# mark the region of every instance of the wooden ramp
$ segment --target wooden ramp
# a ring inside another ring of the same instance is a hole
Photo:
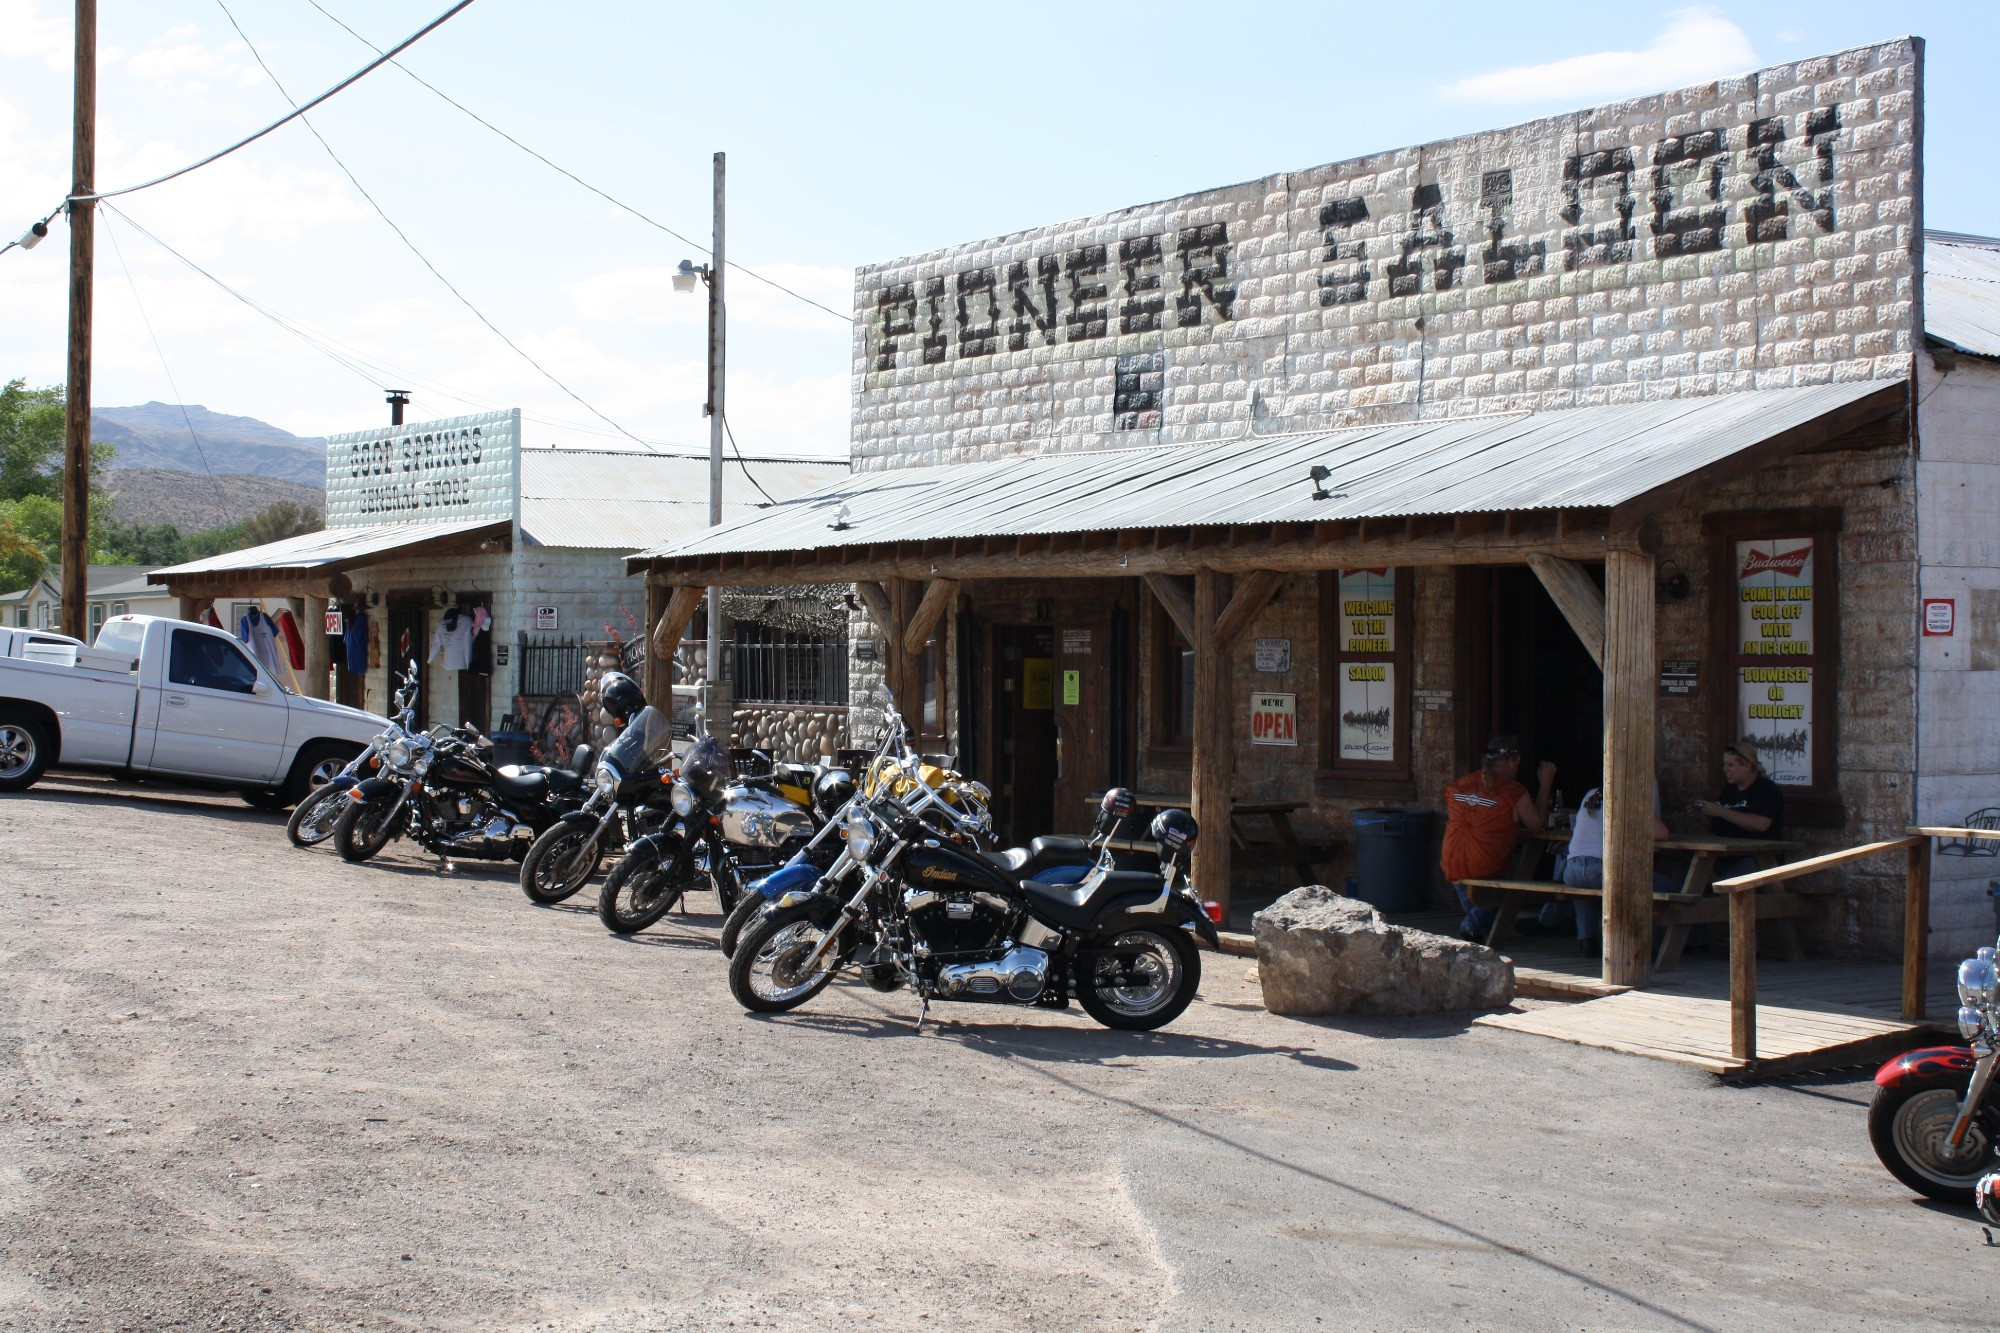
[[[1731,1055],[1731,1014],[1728,999],[1656,990],[1632,990],[1578,1002],[1483,1016],[1474,1024],[1534,1034],[1573,1043],[1695,1066],[1718,1076],[1766,1075],[1880,1060],[1915,1043],[1930,1028],[1857,1008],[1819,1004],[1809,1008],[1760,1002],[1757,1012],[1757,1060],[1748,1063]]]

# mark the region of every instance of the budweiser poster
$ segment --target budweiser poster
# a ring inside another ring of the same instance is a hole
[[[1738,667],[1737,733],[1757,743],[1762,763],[1775,783],[1786,786],[1811,786],[1813,767],[1813,678],[1816,667],[1814,623],[1814,541],[1800,538],[1737,541],[1735,551],[1738,606],[1738,654],[1751,662]]]

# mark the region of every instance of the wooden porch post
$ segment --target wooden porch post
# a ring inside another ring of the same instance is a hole
[[[202,599],[187,595],[179,595],[178,600],[177,616],[180,620],[192,622],[198,620],[202,609]]]
[[[1604,795],[1603,979],[1610,984],[1638,986],[1651,980],[1651,956],[1653,839],[1652,828],[1655,773],[1656,693],[1655,576],[1652,556],[1616,549],[1606,554],[1605,626],[1603,659]]]
[[[1231,810],[1234,768],[1234,696],[1232,658],[1228,645],[1219,642],[1215,630],[1228,601],[1229,577],[1207,567],[1195,574],[1193,602],[1194,694],[1191,770],[1192,814],[1202,830],[1193,854],[1192,881],[1202,897],[1219,902],[1226,922],[1231,898]]]
[[[328,598],[308,595],[304,598],[301,628],[305,641],[305,662],[301,684],[306,696],[322,700],[330,698],[331,654],[325,629]]]
[[[920,587],[914,580],[897,578],[888,581],[889,624],[883,627],[886,644],[885,680],[894,694],[897,709],[911,729],[913,742],[921,721],[921,696],[914,693],[916,673],[912,661],[920,661],[920,656],[914,658],[905,639],[919,603]]]
[[[646,680],[643,687],[649,703],[672,716],[673,657],[707,590],[700,586],[655,584],[649,578],[647,594],[648,631]]]

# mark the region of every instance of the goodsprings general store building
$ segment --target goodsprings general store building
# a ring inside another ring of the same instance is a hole
[[[1552,759],[1570,803],[1602,780],[1608,793],[1607,899],[1649,888],[1652,778],[1669,813],[1718,789],[1721,746],[1754,736],[1785,796],[1791,834],[1816,851],[1850,846],[2000,804],[2000,431],[2000,242],[1924,234],[1921,217],[1922,43],[1907,38],[1635,101],[1250,182],[867,267],[857,272],[853,477],[693,540],[643,553],[656,645],[678,639],[700,586],[858,582],[879,667],[932,739],[991,785],[1014,836],[1086,826],[1091,795],[1111,783],[1190,796],[1206,830],[1196,870],[1206,892],[1300,881],[1244,866],[1269,855],[1218,836],[1231,806],[1285,805],[1318,879],[1339,884],[1357,807],[1440,806],[1442,786],[1475,766],[1488,733],[1518,732],[1527,763]],[[1904,927],[1902,865],[1859,862],[1807,928],[1813,943],[1837,954],[1894,956]],[[1937,859],[1932,953],[1991,941],[1986,859]],[[1607,926],[1606,979],[1644,980],[1648,940]]]

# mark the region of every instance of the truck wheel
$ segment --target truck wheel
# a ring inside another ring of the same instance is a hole
[[[48,767],[53,752],[50,739],[42,723],[25,715],[9,714],[0,717],[0,792],[22,791],[32,786]]]
[[[359,750],[355,746],[338,742],[319,742],[305,747],[295,759],[290,774],[280,789],[281,803],[277,808],[293,807],[308,794],[339,774]]]

